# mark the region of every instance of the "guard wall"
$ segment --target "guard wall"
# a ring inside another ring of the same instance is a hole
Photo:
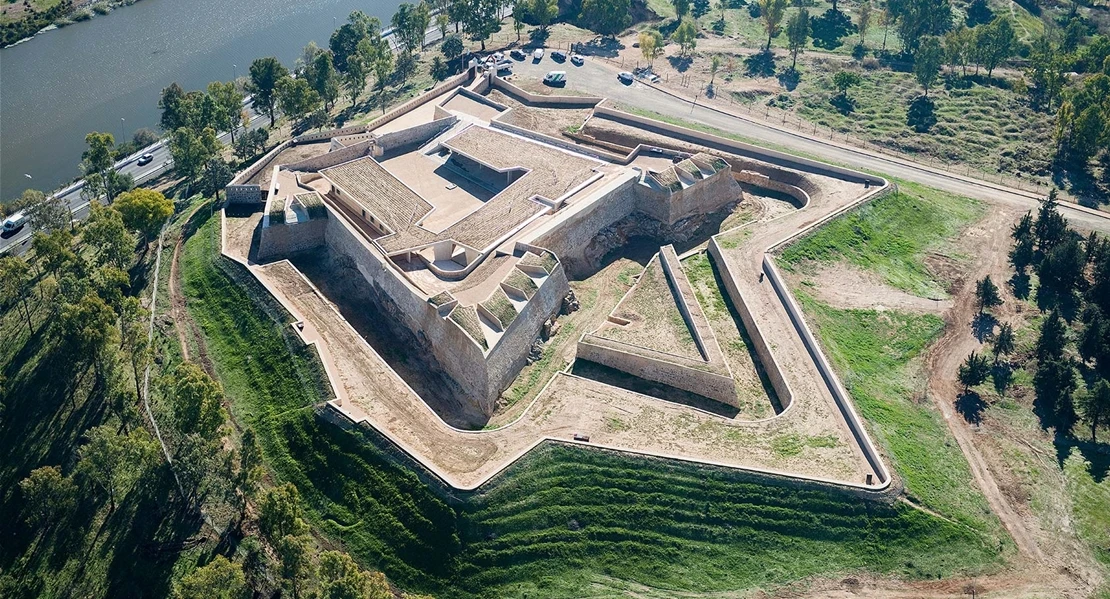
[[[288,223],[263,227],[259,227],[260,237],[255,259],[261,262],[276,258],[282,258],[296,253],[318,248],[323,246],[325,242],[325,232],[330,218],[319,218],[303,222]]]
[[[699,363],[689,359],[641,347],[635,347],[587,334],[579,342],[576,349],[577,358],[597,363],[632,375],[642,379],[660,383],[719,401],[735,407],[738,401],[732,377],[705,370],[705,363]]]

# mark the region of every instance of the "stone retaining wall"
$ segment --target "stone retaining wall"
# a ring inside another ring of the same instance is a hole
[[[294,163],[289,163],[281,165],[282,170],[314,172],[353,160],[366,155],[370,152],[375,143],[374,139],[367,140]]]
[[[632,375],[642,379],[663,384],[713,399],[732,406],[738,405],[734,381],[731,376],[722,375],[694,366],[694,361],[640,347],[633,349],[625,344],[614,342],[594,335],[586,334],[577,342],[576,357],[603,365]]]
[[[446,117],[397,131],[378,135],[376,143],[381,152],[375,151],[375,156],[390,150],[419,143],[424,143],[438,135],[458,122],[458,117],[452,114]]]
[[[260,228],[260,239],[255,259],[261,262],[277,258],[283,258],[296,253],[322,247],[325,243],[325,233],[328,219],[322,218],[303,222],[288,223]]]

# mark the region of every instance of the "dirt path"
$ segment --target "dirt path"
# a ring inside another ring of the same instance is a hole
[[[960,392],[957,372],[965,357],[972,351],[983,351],[982,345],[973,334],[970,325],[978,311],[975,301],[973,282],[989,274],[994,280],[1005,281],[1009,278],[1007,258],[1009,242],[1009,225],[1020,215],[1016,211],[999,208],[985,225],[988,230],[988,244],[978,244],[980,258],[962,282],[953,300],[953,307],[946,315],[946,326],[944,334],[926,353],[925,360],[929,374],[928,391],[968,461],[972,474],[991,507],[1013,538],[1022,556],[1043,563],[1045,557],[1020,517],[1000,489],[983,456],[975,444],[972,429],[955,410],[954,403]]]
[[[185,241],[193,231],[195,215],[202,209],[206,207],[208,203],[202,203],[193,209],[186,218],[180,234],[175,245],[170,266],[170,273],[168,286],[173,324],[180,346],[183,361],[191,361],[189,340],[190,336],[198,351],[197,360],[203,369],[211,376],[215,377],[214,367],[207,354],[203,337],[188,312],[185,297],[181,290],[180,271],[179,265],[181,252]]]

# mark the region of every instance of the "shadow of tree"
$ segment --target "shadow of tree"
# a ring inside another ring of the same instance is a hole
[[[832,50],[841,46],[843,37],[857,30],[848,16],[839,10],[835,11],[830,8],[820,16],[812,20],[812,33],[814,47]]]
[[[688,70],[692,63],[692,57],[688,56],[668,56],[666,59],[673,68],[680,72],[684,72]]]
[[[994,388],[1000,396],[1005,396],[1005,392],[1009,387],[1013,380],[1013,368],[1007,362],[998,362],[993,365],[991,369],[991,376]]]
[[[994,330],[998,322],[994,316],[985,312],[980,312],[974,318],[971,324],[973,333],[978,341],[981,343],[994,336]]]
[[[980,425],[982,422],[982,414],[987,406],[978,393],[970,390],[959,395],[954,404],[957,411],[969,424]]]
[[[838,93],[829,100],[830,104],[836,108],[838,112],[846,116],[855,110],[855,99],[845,93]]]
[[[528,35],[530,45],[541,46],[545,44],[550,35],[550,29],[544,30],[537,28],[530,31]]]
[[[1031,292],[1031,286],[1030,275],[1027,273],[1016,273],[1009,279],[1008,284],[1012,293],[1017,299],[1024,300],[1028,299]]]
[[[775,61],[773,52],[769,50],[764,50],[746,58],[744,61],[746,68],[746,74],[751,77],[770,77],[774,75],[776,71],[775,66]]]
[[[914,129],[917,133],[928,133],[937,121],[935,114],[935,105],[932,99],[926,96],[922,95],[913,100],[910,105],[907,115],[907,125]]]
[[[587,42],[575,44],[574,51],[580,54],[613,58],[619,56],[619,51],[625,48],[624,44],[618,39],[599,36]]]
[[[1080,441],[1076,439],[1057,434],[1053,441],[1056,452],[1057,463],[1062,468],[1073,450],[1078,451],[1083,459],[1089,463],[1088,471],[1095,483],[1102,483],[1110,472],[1110,453],[1107,449],[1106,444],[1098,444],[1087,441]]]
[[[792,91],[796,88],[800,81],[800,73],[797,69],[791,68],[779,73],[778,80],[783,87],[787,89],[787,91]]]

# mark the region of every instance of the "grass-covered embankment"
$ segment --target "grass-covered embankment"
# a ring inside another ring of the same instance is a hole
[[[804,271],[811,266],[841,262],[876,273],[887,284],[921,297],[930,298],[943,297],[947,292],[945,282],[939,281],[926,265],[925,258],[928,253],[951,254],[951,249],[945,246],[963,228],[980,218],[984,210],[981,204],[974,200],[900,180],[898,191],[862,206],[831,222],[782,250],[778,263],[787,271]]]
[[[190,312],[200,324],[237,421],[259,431],[273,477],[296,483],[307,501],[312,522],[369,566],[379,567],[402,587],[433,592],[440,597],[502,596],[579,597],[598,581],[616,595],[627,581],[659,589],[712,591],[771,586],[809,576],[860,570],[928,579],[989,568],[999,560],[992,539],[905,506],[868,502],[839,492],[790,488],[740,472],[549,445],[526,458],[478,494],[449,496],[421,482],[399,457],[370,442],[372,433],[349,432],[318,420],[306,406],[321,400],[319,373],[309,354],[259,307],[257,286],[243,287],[218,267],[218,221],[206,223],[186,245],[184,272]]]

